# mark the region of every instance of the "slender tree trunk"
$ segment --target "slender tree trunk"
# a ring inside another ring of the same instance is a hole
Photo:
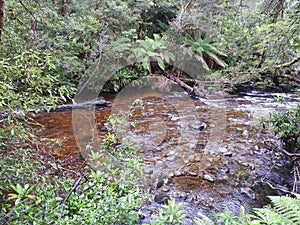
[[[70,16],[69,15],[69,10],[68,6],[69,0],[62,0],[63,12],[66,17]]]
[[[0,0],[0,43],[2,39],[2,33],[4,25],[5,8],[5,0]]]

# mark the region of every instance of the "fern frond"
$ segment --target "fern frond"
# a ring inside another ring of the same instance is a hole
[[[273,206],[274,207],[270,207],[255,209],[254,210],[257,216],[253,216],[259,224],[278,225],[300,225],[300,199],[299,197],[295,198],[284,196],[269,196],[269,197]]]
[[[270,196],[269,198],[271,199],[272,203],[274,206],[274,210],[284,218],[293,222],[294,225],[298,224],[300,225],[300,199],[298,198],[293,198],[285,196]]]

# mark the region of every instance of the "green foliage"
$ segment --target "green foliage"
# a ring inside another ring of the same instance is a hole
[[[151,71],[150,62],[153,61],[157,62],[161,69],[165,70],[165,63],[170,63],[174,60],[175,56],[174,55],[167,47],[168,45],[167,41],[167,37],[168,36],[164,35],[162,37],[157,34],[153,34],[154,38],[153,39],[146,37],[145,40],[139,40],[137,41],[138,45],[138,47],[134,49],[133,50],[133,54],[136,59],[140,62],[142,66],[150,72],[154,72],[156,71]]]
[[[299,32],[299,26],[295,24],[299,17],[299,8],[294,1],[284,1],[281,16],[274,20],[271,19],[271,15],[266,12],[265,6],[269,1],[266,0],[261,3],[252,2],[254,3],[247,2],[246,6],[233,1],[224,1],[222,6],[224,11],[216,20],[214,24],[216,31],[213,35],[220,44],[225,47],[225,51],[229,57],[228,60],[229,67],[223,71],[230,79],[239,82],[255,78],[262,72],[268,71],[272,71],[274,64],[278,64],[290,61],[299,54],[299,35],[295,35]],[[287,70],[295,70],[295,75],[297,72],[297,65]],[[271,80],[266,79],[266,83]],[[271,1],[274,3],[280,1]],[[274,10],[280,10],[278,7]]]
[[[103,141],[101,146],[98,151],[89,150],[90,146],[86,146],[90,152],[89,169],[89,174],[85,177],[86,181],[82,183],[78,189],[71,195],[67,206],[64,211],[64,217],[60,223],[65,224],[135,224],[138,218],[137,210],[139,209],[142,199],[142,190],[140,187],[140,182],[142,178],[142,167],[136,154],[134,143],[124,137],[117,128],[118,125],[126,123],[126,118],[119,115],[112,115],[107,119],[111,125],[110,130]],[[116,134],[112,133],[114,130]]]
[[[218,213],[214,215],[215,221],[212,220],[207,217],[203,216],[201,219],[199,218],[194,219],[195,223],[199,225],[221,224],[224,225],[234,225],[234,224],[238,225],[242,224],[247,225],[260,225],[267,224],[269,225],[300,224],[300,217],[299,210],[300,204],[299,197],[297,194],[297,198],[295,198],[284,196],[270,196],[273,207],[269,206],[263,208],[259,208],[253,209],[256,215],[246,214],[244,209],[242,206],[239,216],[235,216],[228,212],[227,211]]]
[[[158,215],[154,217],[156,218],[155,219],[150,221],[150,224],[153,225],[158,225],[177,224],[184,224],[185,215],[183,210],[179,209],[182,207],[182,204],[180,203],[176,205],[174,200],[172,201],[168,200],[168,205],[161,208]]]
[[[283,112],[274,112],[269,116],[271,117],[264,122],[270,124],[272,129],[281,141],[282,140],[286,149],[292,152],[297,152],[300,148],[300,136],[299,132],[300,128],[300,105],[299,103],[295,109],[291,109]]]
[[[123,176],[128,175],[126,170],[110,171],[110,173],[104,172],[100,169],[91,169],[89,175],[86,177],[87,181],[83,182],[77,190],[72,194],[68,200],[68,204],[64,211],[64,216],[61,221],[61,224],[135,224],[138,218],[138,214],[136,210],[140,207],[141,201],[141,190],[136,182],[135,182],[129,178],[128,182],[119,181],[116,176]]]
[[[8,142],[12,143],[21,141],[30,138],[30,132],[28,132],[30,120],[25,114],[32,112],[37,112],[40,108],[45,107],[49,109],[74,94],[75,90],[74,88],[60,84],[57,76],[53,75],[54,65],[50,55],[41,51],[28,50],[30,51],[25,51],[11,58],[6,58],[0,59],[0,69],[2,73],[0,76],[0,84],[2,88],[0,90],[0,111],[3,118],[2,122],[3,124],[0,129],[1,141],[4,144]]]
[[[270,197],[273,207],[269,207],[265,208],[255,209],[255,213],[257,214],[255,222],[258,224],[278,225],[280,224],[295,225],[300,224],[300,199],[298,194],[297,198],[293,198],[285,196],[270,196]]]
[[[112,77],[107,83],[102,91],[112,91],[117,92],[130,83],[138,85],[139,84],[137,80],[139,78],[143,77],[148,74],[147,70],[143,69],[137,65],[135,66],[129,67],[125,67],[121,69],[115,74]]]
[[[200,61],[205,69],[208,70],[213,66],[212,64],[208,62],[210,60],[208,59],[213,60],[215,64],[223,68],[227,66],[227,64],[223,61],[221,57],[225,57],[227,56],[215,47],[213,42],[212,42],[211,38],[207,37],[203,39],[200,34],[200,31],[196,36],[194,39],[192,36],[188,36],[188,37],[184,39],[185,46],[189,48],[192,52],[193,53],[189,53],[191,56],[194,55],[196,56],[196,59]],[[208,65],[209,63],[210,67]],[[206,60],[205,58],[206,55]]]
[[[0,175],[1,179],[0,186],[0,205],[1,209],[0,216],[0,220],[1,224],[46,224],[44,223],[52,224],[56,223],[60,210],[60,205],[63,193],[65,193],[71,185],[71,179],[66,178],[59,175],[58,165],[50,161],[47,157],[40,154],[37,150],[28,148],[27,149],[17,148],[9,149],[8,148],[0,150],[1,158],[1,164]],[[46,173],[46,171],[51,171],[50,173]]]
[[[167,31],[169,27],[170,22],[174,19],[175,19],[178,12],[178,10],[175,6],[168,2],[168,5],[163,2],[164,1],[155,2],[155,3],[150,5],[152,6],[148,8],[143,10],[141,14],[141,18],[142,20],[139,29],[139,38],[142,39],[145,37],[154,38],[154,34],[161,34]]]
[[[1,151],[1,168],[0,172],[1,180],[0,187],[1,205],[0,222],[4,224],[56,224],[58,220],[60,224],[135,224],[138,218],[137,210],[139,209],[142,198],[142,190],[140,187],[140,182],[142,178],[142,167],[136,155],[136,150],[133,143],[127,139],[122,140],[111,132],[107,135],[102,144],[97,151],[87,150],[91,152],[88,165],[82,173],[77,179],[70,179],[58,174],[62,174],[60,170],[70,171],[53,162],[47,160],[47,156],[39,155],[38,150],[24,149],[24,150],[16,148],[11,151],[7,149]],[[114,126],[127,121],[117,116],[111,116],[108,121]],[[72,190],[68,199],[63,198]],[[79,183],[72,189],[80,177]]]

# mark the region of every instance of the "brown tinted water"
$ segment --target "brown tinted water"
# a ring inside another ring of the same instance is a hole
[[[136,105],[129,109],[135,109],[130,119],[136,122],[136,127],[128,130],[127,135],[140,142],[139,153],[145,168],[145,190],[149,192],[151,201],[144,204],[142,210],[145,217],[143,222],[147,222],[150,216],[165,200],[170,198],[182,203],[188,217],[194,217],[200,214],[210,214],[227,208],[237,215],[241,206],[248,208],[260,206],[267,202],[266,196],[278,193],[260,180],[265,177],[271,182],[290,187],[292,179],[289,174],[290,169],[282,164],[280,159],[267,149],[265,141],[274,139],[270,133],[263,130],[259,122],[260,116],[265,115],[272,109],[280,109],[294,106],[298,100],[290,94],[288,105],[282,105],[276,101],[276,95],[270,97],[253,95],[230,98],[225,99],[219,96],[211,96],[206,100],[192,100],[192,108],[187,106],[186,95],[181,93],[161,94],[157,92],[144,94],[139,94],[138,98],[143,100],[144,108]],[[53,148],[50,154],[63,161],[65,167],[79,168],[84,160],[85,155],[82,151],[82,143],[90,144],[91,133],[97,137],[92,138],[93,149],[100,145],[101,140],[106,134],[106,121],[111,112],[120,112],[123,106],[132,105],[132,100],[129,96],[120,97],[114,102],[116,95],[106,95],[105,98],[112,103],[111,107],[96,109],[94,115],[94,123],[83,122],[83,123],[74,122],[74,118],[85,118],[87,114],[86,110],[77,111],[75,117],[72,111],[44,113],[37,114],[36,120],[44,126],[43,130],[39,133],[40,137],[63,139],[61,147]],[[73,129],[79,124],[78,131]]]

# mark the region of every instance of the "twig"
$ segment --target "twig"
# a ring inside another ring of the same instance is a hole
[[[81,173],[76,171],[72,170],[62,167],[60,167],[60,168],[69,172],[75,173],[78,177],[76,181],[75,181],[65,197],[62,202],[62,206],[60,215],[58,219],[57,225],[61,224],[60,223],[60,221],[63,216],[64,211],[65,207],[66,204],[68,200],[72,193],[76,191],[76,190],[83,178],[85,178],[87,180],[86,176],[85,176],[82,171]],[[85,163],[84,161],[83,166]]]
[[[272,147],[268,141],[263,142],[272,150],[274,150],[278,152],[281,152],[285,154],[290,157],[300,157],[300,153],[291,153],[284,149],[280,147],[275,145],[276,144],[272,144]]]
[[[285,193],[292,194],[290,195],[295,195],[296,193],[292,191],[289,191],[285,189],[284,188],[277,185],[276,186],[270,183],[270,181],[266,180],[267,175],[265,175],[265,176],[261,178],[261,182],[265,183],[270,187],[275,190],[279,190]]]
[[[76,181],[74,183],[68,193],[66,197],[63,199],[61,212],[59,217],[58,220],[57,224],[59,225],[60,223],[60,221],[63,216],[64,211],[65,207],[67,201],[71,195],[76,189],[79,185],[81,181],[85,176],[81,174],[80,175]]]

